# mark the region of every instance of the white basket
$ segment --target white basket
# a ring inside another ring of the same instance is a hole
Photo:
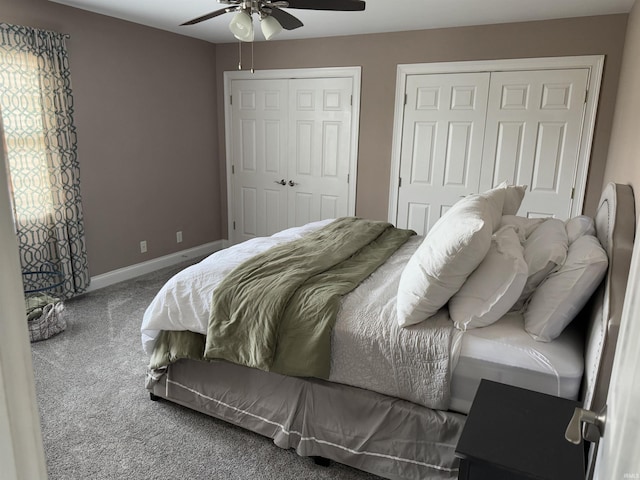
[[[65,330],[67,325],[66,320],[63,315],[64,307],[63,303],[60,301],[56,303],[50,303],[44,306],[42,315],[31,320],[28,320],[28,325],[31,342],[41,341],[49,338]]]

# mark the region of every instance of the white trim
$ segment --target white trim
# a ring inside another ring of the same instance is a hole
[[[87,292],[93,291],[155,271],[163,268],[172,266],[185,261],[210,254],[223,249],[227,247],[229,243],[227,240],[219,240],[214,242],[209,243],[171,254],[160,257],[91,277],[91,281]]]
[[[389,198],[388,221],[394,225],[397,225],[398,209],[398,199],[400,184],[399,185],[402,138],[404,123],[404,101],[406,89],[406,80],[411,66],[407,65],[398,65],[396,77],[396,91],[394,111],[394,123],[392,141],[391,173],[390,177]]]
[[[246,70],[240,71],[224,71],[225,89],[225,94],[229,94],[231,90],[226,88],[230,86],[231,80],[244,79],[292,79],[319,78],[356,77],[360,77],[361,67],[357,66],[351,67],[333,67],[311,68],[259,70],[252,73]]]
[[[508,71],[580,68],[586,68],[590,70],[588,87],[589,93],[584,115],[577,170],[574,179],[575,196],[571,208],[571,216],[579,215],[583,210],[594,128],[604,62],[604,55],[588,55],[584,56],[554,57],[476,61],[425,63],[419,64],[399,64],[397,68],[391,171],[389,200],[388,221],[395,224],[397,217],[402,133],[403,129],[404,98],[406,93],[406,82],[409,75]]]
[[[227,196],[228,238],[232,240],[233,224],[233,198],[231,170],[232,148],[231,130],[229,127],[232,121],[232,109],[229,100],[232,89],[231,84],[233,80],[250,79],[291,79],[348,77],[352,79],[352,123],[350,143],[349,177],[347,215],[354,216],[356,208],[356,196],[359,132],[360,105],[361,97],[361,66],[337,67],[290,69],[262,70],[254,72],[246,71],[227,71],[223,73],[224,81],[225,131],[225,141]]]
[[[586,57],[576,57],[579,58],[590,58],[592,63],[588,66],[582,66],[590,69],[588,84],[588,95],[583,118],[583,123],[582,134],[578,159],[578,167],[575,175],[574,182],[575,193],[571,209],[571,216],[579,215],[583,212],[589,166],[591,157],[592,143],[595,127],[597,108],[599,101],[604,63],[604,55]]]
[[[0,266],[0,303],[3,312],[0,324],[0,477],[4,479],[31,479],[38,480],[47,478],[46,468],[36,396],[30,344],[25,313],[24,297],[19,264],[19,254],[10,204],[6,172],[4,140],[0,116]]]

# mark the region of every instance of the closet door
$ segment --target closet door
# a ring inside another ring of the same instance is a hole
[[[474,73],[412,75],[407,77],[400,161],[400,184],[398,195],[397,227],[413,229],[420,234],[426,233],[446,210],[462,197],[478,191],[480,180],[482,154],[490,73]]]
[[[299,226],[312,221],[344,216],[348,215],[349,180],[352,110],[351,102],[353,86],[351,78],[318,78],[289,80],[289,150],[287,167],[288,197],[288,227]]]
[[[555,70],[492,72],[489,96],[484,147],[481,192],[506,180],[513,184],[524,184],[530,186],[518,214],[525,216],[554,216],[564,219],[570,216],[580,148],[589,69]]]
[[[353,94],[353,77],[333,77],[289,79],[236,79],[231,82],[230,129],[230,209],[232,216],[230,239],[234,244],[258,236],[267,236],[289,227],[300,226],[312,221],[349,215],[350,175],[354,147]]]
[[[258,236],[270,235],[287,227],[288,223],[287,211],[288,179],[287,166],[288,140],[288,91],[287,80],[233,80],[232,85],[232,94],[231,105],[232,113],[231,136],[233,156],[231,178],[234,226],[233,239],[236,243]]]

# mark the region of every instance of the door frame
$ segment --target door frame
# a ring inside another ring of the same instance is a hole
[[[589,55],[585,56],[549,57],[498,60],[424,63],[420,64],[399,64],[397,68],[394,119],[389,197],[388,221],[396,224],[398,211],[399,180],[403,125],[404,121],[404,104],[406,92],[406,80],[409,75],[466,73],[527,70],[588,69],[589,75],[587,87],[588,91],[584,113],[577,168],[574,174],[574,194],[571,206],[571,216],[580,215],[583,209],[596,115],[604,63],[604,55]]]
[[[355,216],[357,172],[360,106],[361,89],[361,67],[328,67],[318,68],[260,70],[253,73],[249,71],[223,71],[224,87],[225,121],[225,142],[226,168],[228,241],[233,244],[233,179],[231,174],[232,166],[231,162],[233,157],[231,129],[232,121],[232,111],[230,99],[232,88],[232,81],[237,80],[256,80],[279,79],[283,80],[313,78],[351,78],[353,83],[352,104],[352,120],[351,127],[348,190],[347,209],[350,216]]]
[[[1,478],[34,479],[47,479],[45,454],[43,447],[39,412],[37,402],[31,349],[27,324],[25,320],[25,307],[18,248],[8,187],[8,162],[2,124],[2,118],[0,113],[0,260],[3,266],[0,270],[0,301],[3,306],[3,318],[0,324],[0,463],[2,470]]]

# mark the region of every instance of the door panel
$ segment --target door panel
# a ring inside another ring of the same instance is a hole
[[[287,178],[287,169],[286,156],[287,152],[288,104],[287,80],[233,80],[232,85],[232,159],[233,216],[235,223],[234,241],[239,242],[258,236],[270,235],[285,228],[287,224],[287,186],[276,183]]]
[[[321,218],[325,219],[330,218],[337,218],[345,215],[340,212],[341,203],[339,197],[328,195],[322,194],[320,200],[320,214]]]
[[[478,191],[480,179],[480,163],[482,156],[484,126],[486,115],[486,100],[488,96],[490,73],[477,73],[414,75],[408,76],[406,86],[407,97],[404,114],[400,167],[401,184],[399,189],[397,223],[399,227],[413,229],[420,234],[426,233],[445,210],[452,205],[461,197]]]
[[[289,93],[290,105],[289,130],[293,135],[289,140],[288,180],[294,184],[288,186],[288,227],[298,226],[313,221],[348,215],[348,181],[350,153],[352,80],[348,78],[324,78],[322,79],[295,79],[289,81]]]
[[[313,194],[299,191],[298,192],[289,193],[290,203],[289,218],[291,223],[295,225],[296,224],[302,225],[310,222],[314,220],[313,201]]]
[[[572,196],[578,162],[586,91],[589,73],[588,69],[499,72],[492,73],[488,105],[480,190],[487,190],[506,180],[511,184],[528,184],[529,188],[518,215],[526,216],[553,216],[564,219],[570,217]]]

